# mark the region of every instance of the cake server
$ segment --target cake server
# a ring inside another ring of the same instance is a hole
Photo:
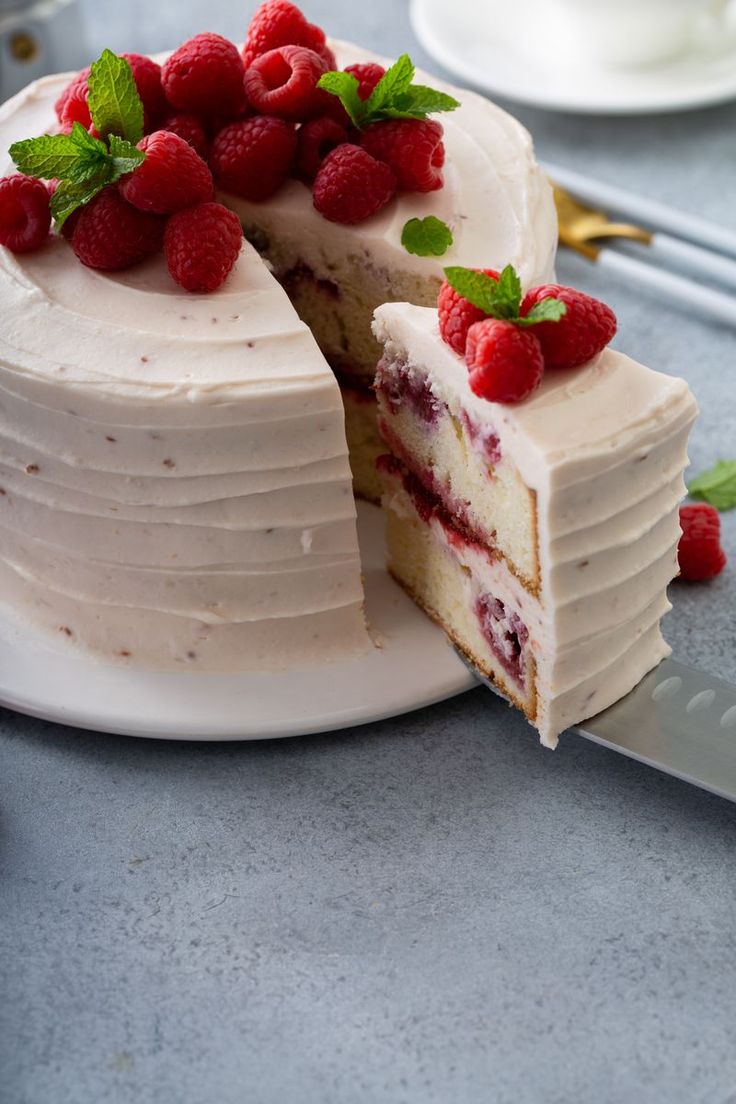
[[[643,679],[632,691],[613,705],[592,718],[582,722],[571,730],[592,741],[732,801],[736,801],[736,685],[668,657]],[[496,689],[458,650],[458,655],[482,683],[498,694]]]

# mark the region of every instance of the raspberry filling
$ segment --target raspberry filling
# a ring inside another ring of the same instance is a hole
[[[528,640],[528,630],[517,613],[507,609],[502,601],[490,594],[482,594],[475,601],[474,609],[479,622],[481,632],[496,659],[506,672],[518,685],[523,687],[526,670],[526,660],[524,648]]]
[[[396,414],[402,405],[408,405],[419,418],[428,425],[436,425],[442,413],[446,413],[447,408],[433,393],[427,376],[415,368],[409,367],[405,360],[384,358],[379,363],[376,376],[376,389],[384,396],[392,414]]]
[[[492,428],[485,426],[479,426],[466,411],[462,411],[461,418],[468,438],[474,450],[480,454],[490,467],[497,465],[502,460],[502,454],[499,438]]]

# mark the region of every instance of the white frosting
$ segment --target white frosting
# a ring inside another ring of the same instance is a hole
[[[428,375],[432,391],[458,419],[466,410],[477,425],[498,435],[503,458],[514,463],[526,485],[536,492],[541,581],[539,599],[528,593],[501,562],[491,565],[472,549],[462,554],[476,561],[473,575],[490,577],[490,592],[517,605],[529,629],[537,665],[537,686],[541,707],[539,730],[549,743],[566,726],[615,701],[667,652],[656,624],[667,607],[665,587],[676,572],[676,546],[679,536],[678,505],[684,493],[687,438],[698,409],[685,381],[654,372],[610,348],[580,370],[548,372],[534,395],[523,403],[506,405],[487,402],[470,391],[465,363],[440,339],[436,310],[389,303],[376,311],[375,336]]]
[[[56,239],[39,252],[20,258],[0,249],[0,600],[53,631],[107,655],[162,668],[189,662],[196,669],[257,669],[323,661],[368,649],[352,493],[339,389],[314,340],[257,254],[246,244],[223,290],[207,297],[186,294],[169,278],[162,255],[119,275],[105,275],[79,265],[64,240]],[[0,146],[52,128],[52,104],[65,77],[40,80],[0,109]]]
[[[256,204],[228,194],[226,203],[239,213],[245,225],[255,223],[279,237],[298,236],[300,260],[311,267],[318,277],[330,278],[330,254],[348,254],[379,269],[399,270],[423,277],[441,277],[444,266],[491,267],[513,263],[525,286],[546,281],[552,276],[557,240],[557,220],[550,186],[536,162],[530,135],[513,117],[480,95],[460,89],[419,71],[416,80],[447,92],[462,102],[460,108],[437,117],[442,124],[447,157],[444,188],[430,194],[401,194],[374,217],[358,225],[347,227],[328,222],[314,210],[310,189],[298,181],[290,181],[266,203]],[[401,245],[401,229],[410,218],[435,215],[450,226],[455,241],[443,257],[419,257],[407,253]],[[332,41],[340,68],[363,61],[390,62],[349,43]]]

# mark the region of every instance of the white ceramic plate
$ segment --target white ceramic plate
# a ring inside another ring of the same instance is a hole
[[[705,106],[736,99],[736,34],[730,31],[693,44],[690,54],[645,70],[607,71],[587,64],[584,57],[573,63],[556,55],[553,43],[544,57],[525,53],[523,21],[504,0],[412,0],[411,14],[414,31],[424,48],[445,68],[461,80],[491,94],[504,96],[518,102],[548,109],[590,114],[630,114],[668,112]]]
[[[383,520],[379,509],[360,503],[359,532],[366,587],[368,619],[381,645],[362,659],[278,674],[227,674],[159,673],[107,665],[0,619],[0,704],[23,713],[74,726],[141,737],[200,740],[248,740],[301,735],[362,724],[413,710],[466,691],[477,684],[438,630],[389,577],[384,567]]]

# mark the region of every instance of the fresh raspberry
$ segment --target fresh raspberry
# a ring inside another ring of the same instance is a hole
[[[310,183],[314,180],[325,157],[336,147],[348,141],[348,131],[332,117],[325,116],[305,122],[298,131],[298,143],[296,164],[297,176]]]
[[[381,79],[385,74],[385,70],[380,64],[368,62],[351,65],[345,68],[345,72],[352,74],[358,81],[358,95],[363,101],[367,100],[374,89]]]
[[[717,510],[709,504],[699,503],[680,506],[679,516],[682,533],[679,541],[677,553],[680,578],[686,581],[705,581],[719,574],[727,564],[727,557],[720,544],[720,518]]]
[[[72,248],[81,262],[91,268],[110,271],[127,268],[160,250],[162,244],[164,225],[163,220],[152,214],[143,212],[131,206],[123,200],[115,186],[108,186],[79,211],[70,240]]]
[[[176,134],[187,142],[201,158],[206,159],[208,154],[208,141],[206,132],[202,123],[195,115],[186,113],[174,113],[166,116],[162,122],[161,129]]]
[[[528,397],[538,386],[542,376],[544,365],[541,347],[533,333],[510,322],[487,318],[472,325],[469,330],[465,356],[469,371],[469,385],[474,394],[489,401],[505,403],[516,403]]]
[[[242,110],[245,104],[243,85],[243,63],[236,47],[222,36],[211,33],[203,33],[192,38],[174,52],[164,64],[162,71],[162,83],[165,94],[172,107],[201,116],[222,115],[232,117]]]
[[[60,118],[62,130],[70,131],[74,123],[78,121],[86,130],[92,127],[91,115],[88,104],[88,86],[87,77],[81,75],[72,83],[57,103],[63,102]]]
[[[389,165],[396,174],[399,190],[413,192],[429,192],[440,189],[443,185],[443,168],[445,157],[442,126],[434,120],[397,119],[380,121],[367,127],[361,137],[361,145],[373,156]]]
[[[66,109],[71,97],[75,95],[79,86],[83,87],[83,101],[86,108],[87,88],[87,81],[90,71],[90,67],[87,67],[75,75],[59,96],[55,103],[55,112],[59,123],[63,122]],[[84,125],[88,126],[91,119]]]
[[[297,138],[293,126],[284,120],[273,116],[256,116],[227,126],[215,137],[210,154],[210,164],[218,185],[227,191],[253,201],[261,201],[269,198],[289,177],[296,152]]]
[[[314,115],[316,84],[326,70],[326,64],[319,55],[305,47],[288,45],[271,51],[257,58],[245,73],[244,88],[249,102],[258,113],[275,115],[295,121],[300,121]]]
[[[394,196],[396,189],[396,178],[389,166],[375,159],[359,146],[347,143],[337,147],[325,158],[314,181],[313,194],[313,205],[324,218],[337,223],[352,224],[364,221],[383,207]]]
[[[523,318],[535,304],[546,298],[556,298],[566,304],[567,312],[558,322],[544,322],[534,325],[533,330],[542,347],[546,367],[572,368],[586,363],[595,357],[610,341],[616,332],[617,325],[615,313],[605,304],[576,289],[553,284],[533,288],[526,295],[521,306],[520,313]]]
[[[40,248],[47,239],[51,223],[49,191],[41,180],[21,174],[14,174],[0,180],[0,244],[18,254],[30,252]]]
[[[166,111],[166,102],[161,82],[161,66],[150,58],[143,55],[131,53],[125,53],[120,55],[127,60],[130,65],[139,96],[143,104],[147,124],[154,127]]]
[[[444,279],[438,295],[438,313],[440,334],[445,342],[459,355],[464,355],[467,341],[468,331],[473,324],[484,319],[486,315],[481,309],[473,305],[450,285],[448,281]],[[500,277],[497,271],[490,269],[482,269],[483,273],[496,280]]]
[[[243,233],[240,221],[234,213],[218,203],[208,202],[187,209],[172,216],[169,220],[165,231],[164,250],[170,274],[179,285],[191,292],[211,292],[220,287],[230,274],[242,247]]]
[[[257,9],[250,22],[243,51],[243,61],[247,70],[256,58],[274,49],[288,45],[304,46],[324,56],[325,62],[334,61],[334,56],[326,45],[324,32],[318,26],[308,23],[301,10],[288,0],[268,0]]]
[[[145,160],[131,173],[124,176],[119,185],[120,194],[129,203],[141,210],[159,214],[169,214],[214,198],[214,183],[210,169],[184,138],[165,130],[161,130],[145,137],[138,143],[138,148],[146,154]]]

